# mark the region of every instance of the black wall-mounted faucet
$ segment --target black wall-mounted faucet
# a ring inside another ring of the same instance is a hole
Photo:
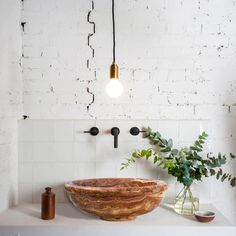
[[[99,131],[100,130],[96,127],[92,127],[89,131],[84,131],[84,133],[89,133],[93,136],[94,136],[98,135]]]
[[[134,136],[136,136],[140,133],[142,132],[146,132],[147,131],[142,131],[137,127],[132,127],[130,130],[130,134]]]
[[[111,129],[111,133],[114,137],[114,148],[118,148],[118,136],[120,132],[120,129],[118,127],[114,127]]]

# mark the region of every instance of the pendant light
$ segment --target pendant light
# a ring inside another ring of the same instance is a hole
[[[119,80],[118,79],[118,66],[116,63],[115,52],[115,19],[114,4],[114,0],[112,0],[112,16],[113,34],[113,61],[110,67],[110,80],[106,86],[106,91],[108,95],[109,96],[115,98],[119,97],[122,93],[123,91],[123,87]]]

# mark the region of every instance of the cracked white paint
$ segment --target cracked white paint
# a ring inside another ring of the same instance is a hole
[[[96,81],[96,70],[90,68],[90,64],[94,57],[95,53],[95,51],[93,47],[90,42],[91,42],[91,37],[93,37],[96,31],[96,27],[95,22],[91,20],[91,14],[94,10],[94,2],[95,1],[91,0],[91,9],[88,13],[87,17],[87,21],[91,24],[93,28],[92,33],[89,33],[88,36],[88,46],[90,47],[92,56],[90,57],[92,58],[87,59],[87,69],[90,71],[94,71],[94,78],[88,81],[87,94],[88,92],[91,96],[92,97],[91,101],[87,106],[87,112],[89,113],[90,117],[94,118],[94,117],[90,112],[90,107],[94,104],[95,100],[95,95],[90,89],[90,84],[94,82],[95,79]]]

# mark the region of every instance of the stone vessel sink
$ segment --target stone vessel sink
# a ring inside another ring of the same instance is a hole
[[[93,214],[99,216],[102,220],[117,221],[121,221],[132,220],[136,218],[136,216],[150,212],[157,207],[164,196],[167,189],[167,184],[164,182],[159,180],[128,178],[103,178],[99,179],[92,179],[78,180],[65,184],[65,189],[73,205],[80,209],[81,211]]]

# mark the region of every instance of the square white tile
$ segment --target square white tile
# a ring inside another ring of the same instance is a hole
[[[32,203],[33,199],[32,200],[33,195],[33,191],[32,184],[27,184],[19,183],[18,188],[18,200],[19,204],[30,203]]]
[[[74,143],[72,142],[57,142],[53,144],[53,160],[56,162],[70,162],[75,160],[74,149]]]
[[[34,142],[33,147],[33,158],[34,162],[51,162],[55,161],[53,153],[54,149],[54,143],[52,142]]]
[[[18,166],[18,174],[19,182],[22,183],[32,183],[33,179],[33,165],[30,163],[20,163]]]
[[[95,142],[83,142],[79,141],[74,143],[74,161],[77,162],[94,162],[95,160]]]
[[[111,162],[96,162],[96,178],[107,178],[111,177],[112,178],[117,177],[117,163],[115,162],[109,161]]]
[[[50,141],[54,141],[54,121],[52,120],[34,120],[33,123],[33,140],[36,141],[46,142]]]
[[[95,178],[96,176],[96,163],[94,162],[90,162],[92,163],[80,163],[76,165],[76,179],[84,179]]]
[[[103,141],[101,142],[96,142],[96,161],[100,162],[111,161],[115,161],[119,159],[121,155],[120,150],[121,143],[118,143],[118,148],[114,148],[114,144],[113,141],[107,142],[103,142]]]
[[[70,142],[74,141],[74,121],[72,120],[56,120],[54,123],[54,140],[57,141],[70,141]]]
[[[19,141],[23,141],[22,142],[26,141],[31,142],[33,141],[33,121],[31,120],[20,120],[18,123],[18,137]]]
[[[19,160],[18,158],[19,163],[24,162],[31,162],[33,159],[33,143],[29,142],[21,142],[19,143],[18,144],[18,156]]]

